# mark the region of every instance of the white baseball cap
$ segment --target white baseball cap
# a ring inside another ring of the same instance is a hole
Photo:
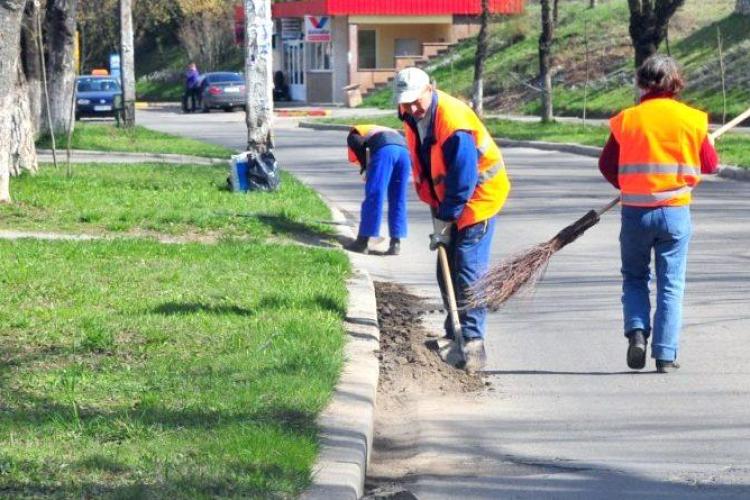
[[[420,69],[415,67],[411,67],[400,70],[396,75],[394,82],[394,99],[396,103],[400,104],[413,102],[420,98],[425,89],[430,83],[430,79],[427,73]]]

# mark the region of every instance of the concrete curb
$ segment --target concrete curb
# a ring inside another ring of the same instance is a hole
[[[494,138],[497,143],[502,147],[532,148],[541,150],[554,151],[598,158],[601,154],[602,148],[571,143],[557,143],[542,141],[518,140],[499,138]],[[746,169],[734,166],[728,166],[720,165],[719,170],[717,175],[722,178],[743,181],[750,181],[750,169]],[[347,125],[335,124],[322,124],[307,122],[300,122],[298,127],[320,130],[329,130],[348,131],[351,127]]]
[[[93,162],[116,163],[120,162],[131,163],[158,163],[181,164],[192,164],[207,165],[228,164],[229,159],[211,158],[178,154],[156,153],[135,153],[111,151],[75,150],[71,150],[71,162],[76,163],[88,163]],[[38,149],[37,153],[39,161],[46,162],[53,162],[52,150]],[[67,154],[65,150],[57,150],[57,162],[65,162]]]
[[[380,347],[380,335],[373,282],[366,270],[356,269],[347,283],[349,298],[345,328],[348,335],[344,353],[345,364],[331,401],[318,418],[320,430],[320,452],[314,468],[312,485],[300,496],[304,500],[359,499],[364,493],[364,484],[372,446],[374,427],[374,414],[379,374],[379,361],[377,354]],[[343,213],[328,200],[323,198],[331,211],[337,232],[342,237],[353,238],[353,232]]]

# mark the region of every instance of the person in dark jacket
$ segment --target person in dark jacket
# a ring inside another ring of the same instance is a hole
[[[361,207],[360,222],[357,239],[347,247],[348,250],[367,254],[369,250],[368,246],[370,237],[379,237],[384,201],[387,194],[388,202],[388,221],[390,240],[387,255],[398,255],[400,251],[400,241],[407,236],[407,211],[406,207],[408,184],[411,165],[404,138],[396,131],[390,128],[373,125],[358,125],[352,128],[347,138],[350,162],[360,165],[360,173],[365,173],[365,197]]]
[[[652,338],[652,356],[655,360],[657,372],[668,373],[680,368],[676,361],[682,322],[682,301],[684,293],[688,246],[692,233],[690,206],[693,188],[700,182],[701,174],[717,173],[718,158],[708,131],[708,117],[705,113],[679,102],[676,98],[684,85],[677,63],[670,57],[655,55],[646,60],[637,71],[637,83],[642,93],[640,104],[626,109],[610,120],[611,134],[599,160],[599,168],[606,180],[621,192],[621,228],[620,237],[624,333],[628,341],[626,360],[631,369],[645,368],[648,338]],[[656,309],[652,320],[649,288],[652,253],[655,261],[656,281]]]
[[[183,96],[183,109],[186,111],[195,112],[200,101],[200,74],[195,63],[189,63],[185,76],[185,92]]]

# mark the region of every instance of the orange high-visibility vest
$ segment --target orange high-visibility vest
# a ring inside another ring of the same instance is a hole
[[[473,193],[456,222],[459,229],[492,218],[502,209],[510,191],[510,183],[500,150],[483,124],[469,106],[454,97],[437,90],[437,105],[432,125],[434,142],[430,150],[430,171],[431,179],[424,178],[418,153],[419,140],[410,125],[404,121],[405,136],[412,161],[413,177],[417,193],[420,199],[436,209],[445,196],[444,180],[447,174],[447,168],[443,155],[443,145],[457,130],[470,132],[474,140],[479,156],[478,165],[459,166],[459,168],[478,168],[479,180]]]
[[[623,205],[648,207],[689,205],[692,190],[700,181],[700,151],[708,131],[708,117],[705,113],[670,98],[652,98],[636,106],[626,109],[610,120],[611,131],[620,146],[618,177]]]
[[[387,131],[399,133],[393,129],[386,127],[373,124],[361,124],[353,127],[351,130],[356,132],[367,140],[377,133]],[[358,165],[359,163],[355,153],[351,148],[348,148],[348,161]]]

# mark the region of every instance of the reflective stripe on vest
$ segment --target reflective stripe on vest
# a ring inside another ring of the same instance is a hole
[[[690,175],[695,176],[700,175],[700,169],[689,165],[673,164],[632,164],[628,165],[621,165],[619,168],[619,175],[638,174],[674,174],[680,176]]]
[[[623,204],[648,207],[686,205],[690,203],[692,190],[700,181],[700,150],[707,135],[708,121],[706,114],[670,98],[659,97],[646,100],[636,106],[626,109],[610,120],[611,131],[620,147],[618,177]]]
[[[623,204],[630,204],[640,206],[659,206],[662,202],[673,199],[678,198],[683,195],[688,194],[692,191],[692,187],[687,186],[671,191],[658,192],[644,195],[634,194],[621,194],[621,199]]]

